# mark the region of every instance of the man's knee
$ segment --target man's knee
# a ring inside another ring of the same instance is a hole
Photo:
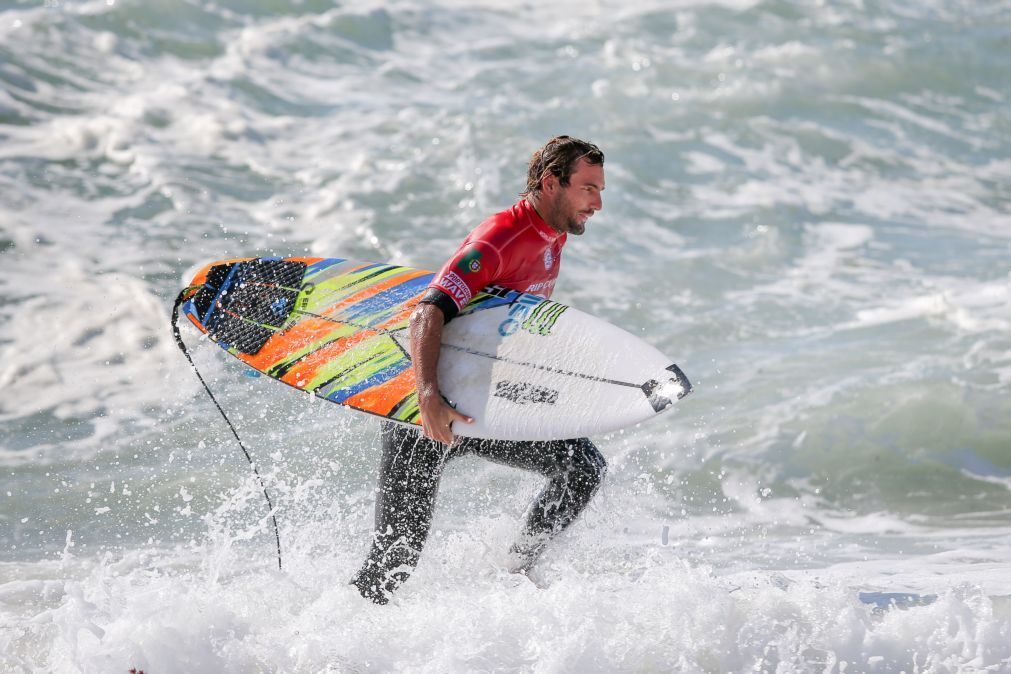
[[[596,492],[606,475],[607,469],[606,460],[596,447],[586,438],[566,442],[569,453],[569,480],[591,495]]]

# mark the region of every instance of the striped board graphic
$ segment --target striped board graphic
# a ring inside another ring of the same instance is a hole
[[[199,271],[189,285],[183,312],[194,325],[232,355],[263,374],[327,400],[400,423],[421,423],[406,331],[410,315],[433,276],[432,272],[389,264],[330,258],[246,258],[213,262]],[[440,366],[440,385],[445,396],[477,420],[473,425],[458,424],[453,430],[460,435],[506,439],[554,439],[603,432],[643,420],[662,411],[692,389],[683,373],[659,352],[623,330],[559,303],[504,288],[491,287],[482,292],[445,328]]]

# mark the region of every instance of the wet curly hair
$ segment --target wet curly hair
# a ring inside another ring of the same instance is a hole
[[[544,146],[533,153],[529,163],[526,190],[520,196],[536,195],[540,193],[542,180],[550,174],[557,177],[561,186],[569,186],[571,176],[579,159],[585,159],[590,165],[604,165],[604,154],[596,145],[567,135],[560,135],[549,140]]]

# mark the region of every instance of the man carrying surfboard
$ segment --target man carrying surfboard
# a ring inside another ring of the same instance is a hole
[[[587,220],[602,207],[601,193],[604,188],[603,153],[593,144],[567,136],[557,136],[534,153],[529,163],[526,191],[514,206],[485,220],[469,234],[432,281],[410,320],[410,351],[415,373],[423,431],[384,421],[381,433],[383,453],[377,493],[375,534],[368,558],[352,582],[364,597],[383,605],[416,566],[430,527],[440,476],[447,461],[468,453],[542,474],[549,480],[530,508],[521,534],[510,550],[510,571],[528,571],[551,538],[573,522],[595,494],[606,472],[606,461],[589,439],[527,442],[456,438],[451,425],[474,421],[465,414],[467,400],[460,401],[461,410],[453,409],[441,395],[437,373],[443,327],[482,289],[494,285],[548,297],[553,291],[567,237],[584,233]]]

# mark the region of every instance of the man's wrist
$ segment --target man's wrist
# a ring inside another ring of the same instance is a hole
[[[417,389],[419,402],[426,402],[432,399],[440,397],[438,386],[431,384],[418,386]]]

